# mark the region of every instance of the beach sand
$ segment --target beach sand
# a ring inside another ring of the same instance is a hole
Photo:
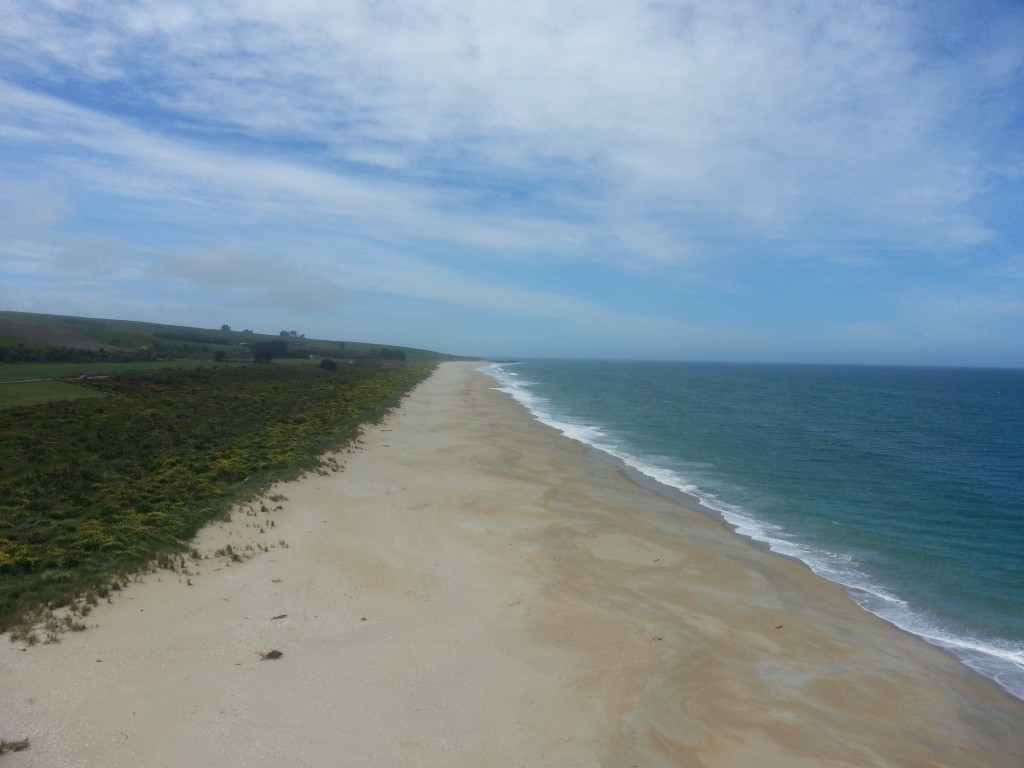
[[[859,609],[841,590],[798,563],[760,550],[715,519],[643,488],[581,446],[538,423],[470,364],[443,364],[383,425],[367,428],[361,449],[342,455],[344,470],[277,486],[272,492],[287,497],[207,528],[196,545],[206,556],[186,574],[159,570],[104,601],[87,617],[88,631],[67,634],[55,645],[0,644],[0,739],[31,738],[29,750],[0,755],[1,766],[219,766],[644,766],[706,766],[710,768],[841,766],[1024,766],[1024,705],[939,651]],[[241,553],[258,541],[271,549],[240,563],[212,554],[228,542]],[[260,659],[270,649],[282,652],[280,659]]]

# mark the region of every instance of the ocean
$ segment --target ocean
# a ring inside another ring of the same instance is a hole
[[[725,519],[739,534],[804,562],[819,575],[844,585],[852,599],[869,611],[947,651],[1018,698],[1024,699],[1024,370],[797,365],[533,360],[485,366],[500,388],[522,403],[537,419],[627,465],[662,484],[684,492]]]

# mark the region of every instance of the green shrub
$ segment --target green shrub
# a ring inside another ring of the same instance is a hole
[[[361,422],[377,421],[433,369],[426,365],[352,364],[331,372],[311,366],[247,366],[124,373],[84,383],[108,397],[51,403],[0,410],[0,632],[26,611],[42,603],[65,604],[100,582],[118,590],[116,578],[159,558],[162,567],[175,567],[169,554],[188,550],[188,542],[203,525],[228,514],[231,504],[256,496],[271,481],[298,476],[303,470],[338,466],[317,457],[357,436]]]

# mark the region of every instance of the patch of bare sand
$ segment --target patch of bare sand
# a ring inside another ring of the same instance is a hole
[[[93,613],[89,630],[25,652],[5,641],[0,649],[0,738],[32,738],[31,749],[0,758],[10,766],[541,766],[1021,766],[1023,705],[969,672],[951,658],[861,611],[836,587],[794,562],[758,551],[713,519],[666,501],[533,420],[468,365],[446,363],[382,426],[367,431],[364,450],[345,457],[345,471],[278,487],[286,500],[203,533],[201,551],[270,549],[253,559],[203,558],[191,577],[160,572]],[[258,656],[272,649],[283,653],[276,661]]]

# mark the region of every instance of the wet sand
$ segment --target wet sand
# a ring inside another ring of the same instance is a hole
[[[0,739],[31,738],[29,750],[0,756],[5,766],[524,766],[706,766],[713,768],[836,766],[1013,766],[1024,765],[1024,705],[943,653],[858,608],[840,589],[793,561],[761,551],[712,517],[665,499],[532,418],[469,364],[445,364],[382,425],[368,429],[359,451],[342,454],[344,471],[279,485],[270,492],[287,498],[236,511],[230,524],[214,524],[196,542],[204,557],[183,573],[160,571],[132,584],[85,618],[90,629],[30,648],[0,640]],[[238,563],[215,553],[230,542],[236,552],[267,551]],[[277,660],[260,659],[270,649],[283,653]]]

